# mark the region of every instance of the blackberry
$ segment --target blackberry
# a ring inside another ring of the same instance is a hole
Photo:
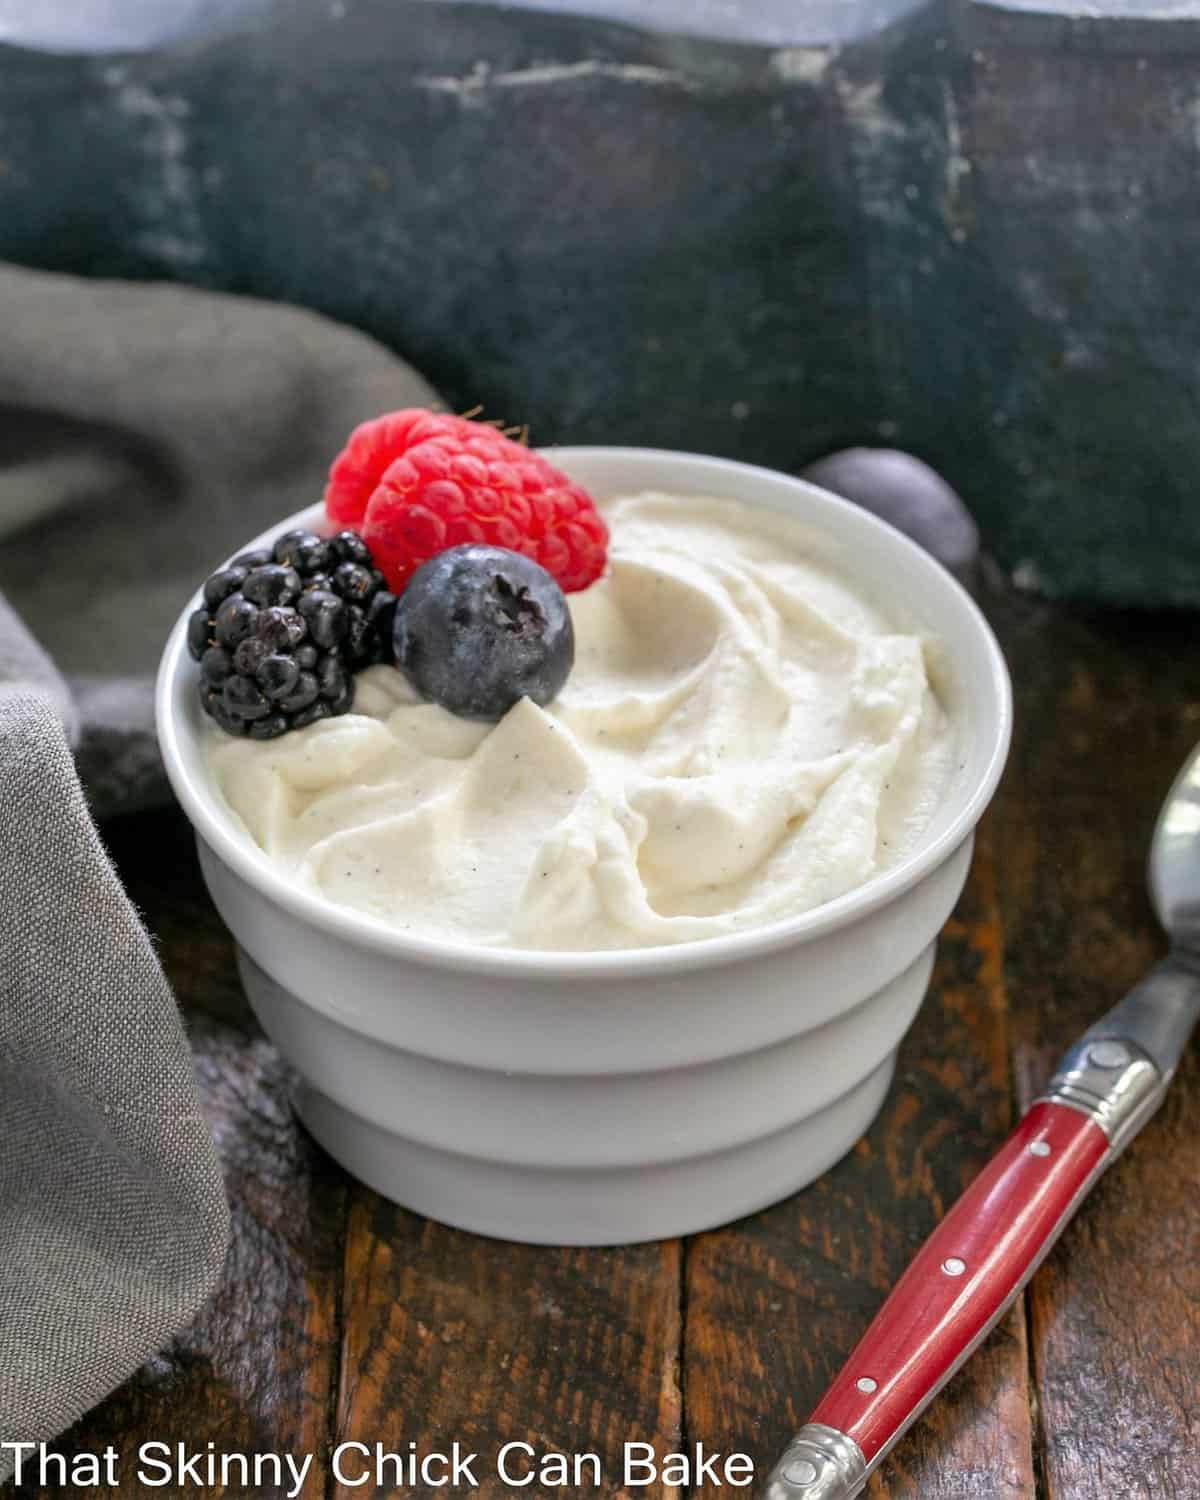
[[[272,549],[274,558],[278,563],[292,567],[304,578],[326,570],[333,555],[330,550],[329,543],[312,532],[301,529],[286,533],[276,540]]]
[[[336,534],[330,541],[331,554],[340,562],[351,562],[370,568],[374,568],[374,560],[366,543],[360,535],[352,530],[346,529]]]
[[[251,570],[241,586],[241,595],[259,607],[286,606],[295,602],[301,591],[301,576],[292,568],[279,564],[267,564]]]
[[[260,611],[238,592],[224,599],[213,617],[212,638],[217,645],[228,651],[233,651],[257,632]]]
[[[302,528],[284,533],[268,548],[246,551],[212,574],[202,586],[203,605],[188,618],[187,645],[199,665],[201,702],[206,713],[228,734],[269,740],[322,719],[347,713],[354,703],[354,672],[391,658],[392,622],[396,604],[360,535],[346,530],[329,539]]]
[[[372,597],[379,585],[369,569],[353,562],[342,562],[335,570],[330,581],[330,586],[347,602],[361,605]]]
[[[332,650],[338,647],[346,634],[348,623],[347,611],[344,602],[330,590],[315,589],[303,593],[297,607],[313,643],[322,650]]]
[[[391,661],[392,634],[390,613],[380,613],[395,603],[365,541],[355,531],[343,530],[325,541],[310,532],[294,531],[276,543],[277,555],[288,560],[301,575],[303,591],[300,607],[303,613],[313,609],[323,613],[322,624],[309,626],[314,641],[326,651],[336,646],[352,673],[379,662]],[[304,595],[323,596],[321,605],[304,606]],[[341,603],[342,609],[332,609],[329,595]]]

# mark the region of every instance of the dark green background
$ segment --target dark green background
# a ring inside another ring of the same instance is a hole
[[[1030,587],[1102,602],[1200,603],[1196,269],[1200,238],[1200,6],[1179,3],[1172,19],[1068,18],[1054,6],[917,2],[905,20],[855,41],[788,49],[659,35],[587,19],[413,0],[293,0],[217,34],[134,55],[53,56],[0,47],[0,257],[90,275],[173,279],[301,303],[370,331],[416,363],[453,402],[531,425],[534,441],[613,441],[699,448],[792,469],[831,449],[861,441],[908,447],[941,469],[971,504],[991,550]]]

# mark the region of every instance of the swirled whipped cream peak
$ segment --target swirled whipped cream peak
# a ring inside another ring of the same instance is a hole
[[[410,934],[482,945],[557,950],[606,950],[678,943],[730,933],[808,911],[862,884],[909,852],[929,821],[950,780],[955,736],[927,675],[925,645],[821,559],[808,530],[790,517],[720,499],[642,492],[601,506],[610,531],[608,572],[569,600],[576,643],[574,669],[556,698],[543,708],[523,698],[496,724],[462,719],[418,697],[398,670],[379,664],[360,674],[353,711],[273,740],[255,741],[208,731],[207,764],[229,808],[281,873],[305,889]]]

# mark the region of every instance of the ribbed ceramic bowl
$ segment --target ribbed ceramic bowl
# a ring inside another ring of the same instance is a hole
[[[904,626],[932,637],[935,685],[957,734],[956,772],[936,816],[909,857],[858,889],[811,912],[742,933],[668,947],[592,954],[501,950],[412,937],[287,883],[237,825],[211,784],[201,756],[201,715],[184,637],[191,600],[167,643],[158,684],[158,728],[168,774],[195,830],[207,887],[237,942],[245,990],[265,1029],[300,1075],[297,1108],[310,1131],[344,1167],[390,1198],[439,1220],[485,1234],[540,1243],[618,1244],[691,1232],[728,1221],[802,1188],[844,1154],[875,1117],[890,1083],[897,1046],[925,995],[936,939],[967,877],[975,827],[1001,774],[1010,735],[1010,687],[998,645],[971,599],[939,565],[894,529],[822,490],[776,473],[712,458],[653,449],[554,449],[553,460],[600,498],[647,489],[720,496],[796,515],[808,523],[827,558]],[[317,508],[284,519],[254,546],[293,526],[322,521]]]

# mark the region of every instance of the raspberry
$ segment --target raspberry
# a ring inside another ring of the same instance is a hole
[[[468,543],[483,543],[523,553],[547,570],[567,593],[585,588],[601,574],[606,562],[607,529],[589,496],[543,458],[489,424],[412,407],[360,424],[332,465],[324,504],[334,522],[359,528],[391,591],[398,593],[418,566],[441,551]]]

